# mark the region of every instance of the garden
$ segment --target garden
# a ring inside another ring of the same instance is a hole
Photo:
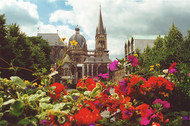
[[[101,74],[97,77],[92,78],[90,77],[86,77],[79,79],[75,90],[68,92],[64,85],[59,83],[51,83],[51,80],[56,71],[52,71],[52,74],[43,78],[40,83],[34,83],[24,80],[17,76],[11,76],[10,79],[4,78],[0,78],[0,111],[1,125],[34,125],[67,126],[71,125],[106,126],[127,125],[132,126],[137,125],[144,125],[159,126],[168,125],[175,126],[184,125],[189,125],[190,115],[189,109],[190,91],[190,74],[185,67],[181,64],[174,62],[168,69],[168,70],[164,75],[164,77],[152,76],[147,79],[139,75],[132,74],[124,77],[123,79],[117,83],[112,83],[109,79],[108,74]],[[138,63],[137,54],[132,56],[128,56],[128,60],[122,62],[129,64],[133,67],[137,67]],[[123,64],[116,60],[109,65],[110,71],[117,69]],[[159,68],[159,63],[154,66]],[[151,65],[150,70],[154,67]]]

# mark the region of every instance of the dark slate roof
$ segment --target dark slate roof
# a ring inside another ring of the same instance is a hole
[[[38,33],[37,36],[41,36],[44,40],[48,41],[50,46],[60,45],[58,44],[61,43],[60,38],[58,34],[59,33]]]
[[[76,33],[71,36],[69,40],[69,42],[75,40],[77,43],[78,41],[78,43],[82,49],[86,43],[86,38],[85,40],[84,36],[79,33],[80,30],[78,26],[75,28]]]

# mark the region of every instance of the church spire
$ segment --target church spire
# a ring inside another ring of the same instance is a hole
[[[96,35],[99,34],[106,34],[105,28],[103,27],[103,23],[101,11],[101,4],[100,7],[100,12],[99,17],[99,21],[96,31]]]

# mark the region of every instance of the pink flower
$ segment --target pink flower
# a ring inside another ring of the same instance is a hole
[[[190,72],[186,75],[190,77]]]
[[[170,108],[170,103],[166,101],[162,101],[161,99],[156,99],[153,103],[153,104],[157,104],[160,103],[163,107],[164,108],[168,108],[166,109]]]
[[[151,109],[146,109],[146,113],[145,116],[141,117],[141,120],[140,124],[143,125],[148,125],[149,124],[151,119],[156,117],[158,116],[154,114],[153,116],[152,113],[153,115],[153,110]]]
[[[171,73],[177,73],[176,67],[177,63],[175,62],[169,67],[168,72]]]
[[[103,74],[102,77],[102,78],[107,79],[109,79],[109,73],[105,73],[107,74]]]
[[[117,68],[119,61],[115,60],[109,64],[109,68],[111,72],[112,71]]]
[[[128,90],[128,86],[129,88],[128,83],[128,78],[124,78],[123,80],[119,81],[119,89],[125,94],[127,94]]]
[[[92,79],[96,82],[100,81],[99,80],[98,77],[93,77]]]
[[[137,57],[128,55],[127,61],[132,64],[133,67],[136,67],[139,63]]]
[[[109,73],[105,73],[105,74],[100,73],[98,76],[103,78],[104,79],[109,79]]]

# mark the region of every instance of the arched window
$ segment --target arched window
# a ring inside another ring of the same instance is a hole
[[[98,69],[98,74],[102,73],[104,73],[102,74],[107,73],[107,65],[105,64],[101,64]]]

